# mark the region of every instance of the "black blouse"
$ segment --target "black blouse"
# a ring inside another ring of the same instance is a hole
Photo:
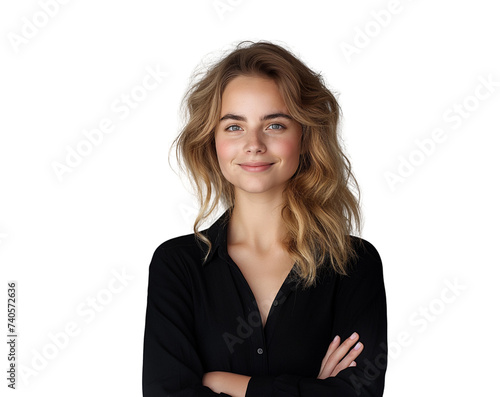
[[[292,280],[292,270],[274,299],[264,328],[254,296],[242,273],[227,252],[227,230],[228,212],[226,211],[211,227],[203,231],[214,245],[207,262],[202,267],[202,259],[206,251],[206,245],[201,243],[191,234],[173,238],[161,244],[154,252],[150,266],[145,328],[143,366],[143,393],[144,397],[228,395],[216,393],[201,383],[205,372],[222,371],[251,376],[246,393],[247,397],[278,396],[320,397],[325,396],[382,396],[387,362],[387,331],[386,300],[381,259],[375,247],[365,240],[355,237],[358,257],[347,276],[341,276],[331,271],[320,271],[315,286],[304,289]],[[330,343],[337,334],[344,342],[356,330],[365,348],[356,360],[357,366],[344,369],[334,377],[317,379],[323,358]]]

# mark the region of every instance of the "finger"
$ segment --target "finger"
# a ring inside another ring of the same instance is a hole
[[[351,336],[351,337],[347,339],[336,349],[332,352],[325,363],[323,370],[328,378],[332,373],[336,367],[348,352],[353,346],[359,338],[359,336],[355,331]],[[346,366],[350,364],[351,360]],[[356,354],[354,358],[358,356]]]
[[[337,348],[331,353],[330,358],[331,362],[335,361],[335,365],[337,365],[344,356],[348,353],[351,348],[355,345],[359,338],[359,335],[355,332],[347,339]]]
[[[337,334],[330,344],[321,364],[321,368],[318,377],[320,377],[327,361],[332,352],[337,348],[340,342],[340,338]],[[325,376],[326,377],[329,375]]]
[[[333,371],[333,375],[331,376],[336,376],[340,371],[350,366],[354,361],[360,354],[362,351],[364,347],[362,343],[358,342],[354,347],[339,363],[335,368]]]
[[[355,367],[357,365],[355,361],[354,361],[348,366],[351,367]]]

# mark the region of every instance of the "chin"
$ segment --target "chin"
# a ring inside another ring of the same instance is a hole
[[[243,192],[251,194],[268,193],[275,191],[276,193],[277,189],[283,185],[262,186],[264,185],[258,186],[248,186],[250,185],[245,186],[239,185],[241,186],[236,186],[237,189]]]

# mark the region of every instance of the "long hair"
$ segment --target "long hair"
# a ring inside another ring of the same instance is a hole
[[[257,75],[273,79],[277,85],[291,116],[302,125],[302,144],[305,152],[300,156],[298,169],[285,186],[281,214],[287,232],[283,245],[294,261],[294,277],[308,287],[315,284],[317,274],[320,267],[328,262],[326,266],[340,274],[347,274],[350,260],[356,256],[353,237],[349,234],[360,230],[361,216],[358,184],[351,171],[351,164],[342,149],[338,132],[341,109],[334,96],[326,86],[320,74],[314,72],[288,50],[277,44],[262,42],[243,42],[220,60],[194,76],[183,100],[186,121],[184,127],[173,143],[181,171],[183,159],[188,176],[197,194],[200,209],[194,224],[194,235],[208,246],[205,262],[212,247],[208,238],[198,230],[200,224],[212,214],[221,202],[231,215],[234,204],[234,187],[224,177],[219,167],[215,146],[215,130],[220,118],[222,93],[229,82],[237,76]]]

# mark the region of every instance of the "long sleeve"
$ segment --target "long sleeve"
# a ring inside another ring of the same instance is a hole
[[[382,263],[378,253],[374,246],[365,240],[359,240],[364,244],[359,246],[359,259],[350,270],[348,277],[342,275],[339,279],[335,307],[333,336],[338,334],[344,342],[355,330],[360,336],[360,340],[364,345],[363,351],[356,360],[357,366],[344,369],[335,376],[324,379],[309,378],[290,374],[282,374],[278,376],[257,376],[250,379],[245,397],[289,397],[293,396],[308,397],[378,397],[383,395],[385,374],[387,365],[387,328],[386,297],[383,276]]]
[[[203,367],[197,351],[194,327],[193,299],[191,294],[188,273],[181,260],[176,260],[174,254],[168,255],[163,244],[155,250],[149,269],[149,278],[143,356],[143,397],[161,397],[228,396],[223,393],[215,393],[209,388],[202,385]]]

